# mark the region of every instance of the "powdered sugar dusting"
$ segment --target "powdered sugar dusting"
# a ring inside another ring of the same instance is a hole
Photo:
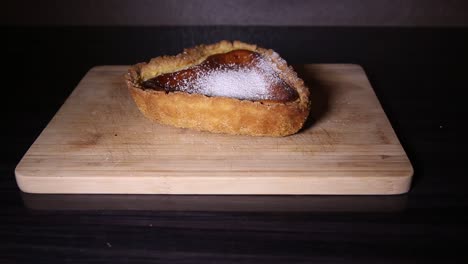
[[[225,69],[214,71],[203,78],[200,78],[196,84],[198,85],[197,89],[203,90],[203,94],[211,96],[221,96],[237,98],[247,97],[248,98],[260,98],[267,99],[269,93],[268,84],[263,75],[258,73],[256,70],[248,70],[244,68],[240,68],[235,70],[225,70]]]
[[[273,98],[271,86],[278,84],[281,80],[275,71],[276,65],[263,57],[255,58],[254,63],[247,66],[243,65],[231,64],[221,65],[213,69],[209,69],[202,71],[197,71],[197,76],[193,79],[187,79],[183,81],[179,89],[186,92],[203,94],[209,96],[217,96],[251,100],[265,100]]]

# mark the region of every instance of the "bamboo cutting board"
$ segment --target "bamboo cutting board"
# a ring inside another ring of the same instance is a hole
[[[413,169],[372,89],[361,66],[345,64],[317,64],[313,65],[299,65],[295,68],[311,89],[312,105],[311,117],[302,131],[298,134],[282,138],[235,136],[180,129],[154,123],[144,118],[133,102],[123,81],[127,66],[99,66],[90,70],[25,155],[16,168],[17,183],[23,192],[40,193],[124,193],[147,194],[397,194],[407,192],[410,185]]]

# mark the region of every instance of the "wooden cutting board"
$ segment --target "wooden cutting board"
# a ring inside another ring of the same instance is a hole
[[[413,173],[412,167],[389,122],[361,66],[346,64],[317,64],[313,65],[299,65],[295,68],[311,89],[312,105],[311,117],[302,131],[298,134],[282,138],[236,136],[180,129],[154,123],[144,118],[133,102],[123,81],[127,66],[99,66],[90,70],[25,155],[16,168],[17,183],[23,192],[40,193],[124,193],[147,194],[400,194],[408,191]]]

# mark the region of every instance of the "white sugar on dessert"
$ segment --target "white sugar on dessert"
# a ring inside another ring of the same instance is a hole
[[[269,97],[269,85],[264,75],[261,74],[256,70],[244,68],[240,68],[235,70],[229,69],[214,70],[196,81],[195,85],[195,89],[201,93],[210,96],[220,96],[243,99],[251,99],[255,98],[266,99]]]
[[[264,100],[272,98],[271,90],[271,86],[276,84],[281,81],[273,68],[275,65],[263,58],[259,58],[250,67],[235,65],[228,65],[205,71],[201,71],[197,72],[197,77],[193,80],[187,81],[182,84],[181,90],[194,93],[198,93],[210,96],[217,96],[250,100]]]

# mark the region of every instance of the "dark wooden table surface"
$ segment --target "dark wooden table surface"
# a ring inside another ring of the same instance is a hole
[[[459,28],[403,28],[207,27],[120,28],[37,28],[2,28],[1,52],[2,76],[0,112],[2,116],[0,159],[0,263],[155,263],[162,262],[185,263],[244,263],[297,263],[459,263],[468,260],[464,243],[468,235],[467,160],[466,150],[467,90],[468,29]],[[132,64],[163,54],[174,54],[184,48],[221,39],[239,39],[275,49],[290,63],[356,63],[363,66],[415,169],[413,186],[409,194],[394,196],[225,196],[37,195],[20,193],[15,181],[13,168],[89,68],[96,65]]]

